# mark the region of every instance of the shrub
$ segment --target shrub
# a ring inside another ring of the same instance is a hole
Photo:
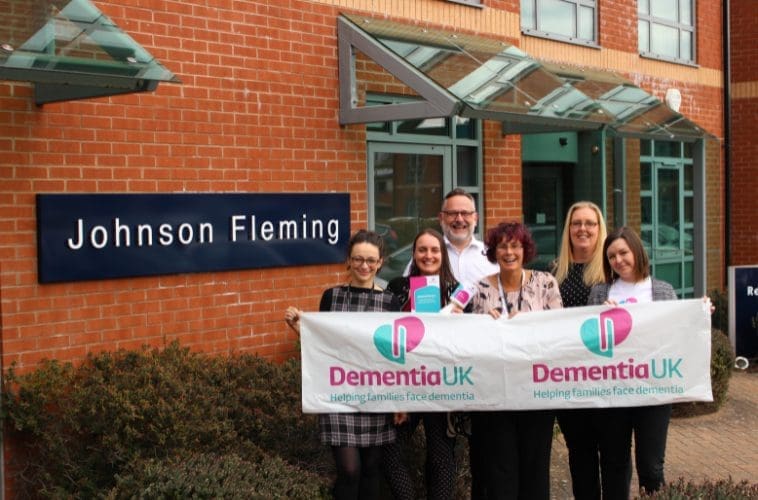
[[[222,473],[227,460],[238,458],[257,470],[282,469],[271,460],[288,463],[300,471],[293,477],[313,478],[315,490],[328,483],[332,461],[326,448],[319,444],[315,417],[302,415],[300,408],[299,364],[295,361],[278,366],[258,357],[247,355],[225,359],[194,354],[173,344],[164,350],[123,351],[93,355],[77,368],[54,361],[45,362],[37,371],[18,377],[11,368],[5,380],[3,412],[9,435],[15,446],[10,465],[14,475],[14,486],[21,496],[41,496],[91,498],[115,488],[115,477],[148,466],[158,472],[190,467],[209,456],[226,457],[215,470]],[[196,458],[189,462],[177,461],[182,456]]]
[[[714,289],[708,294],[715,309],[711,317],[712,323],[712,327],[723,332],[728,332],[729,325],[728,324],[728,295],[726,291]]]
[[[750,500],[758,498],[758,483],[750,483],[744,480],[736,484],[731,478],[727,480],[720,480],[713,482],[706,480],[701,483],[685,482],[683,478],[679,478],[678,482],[673,482],[666,485],[657,492],[647,494],[643,492],[640,496],[641,499],[674,500],[693,499],[726,500]]]
[[[713,402],[690,402],[673,404],[672,417],[688,417],[710,413],[718,411],[726,400],[734,363],[734,354],[729,339],[722,331],[713,329],[711,335],[711,363],[710,367],[711,385],[713,396]]]
[[[214,498],[237,499],[261,498],[274,499],[301,499],[328,498],[328,492],[325,487],[312,477],[307,480],[293,467],[274,457],[258,462],[250,462],[235,454],[219,455],[212,453],[194,453],[161,460],[156,459],[133,461],[117,479],[117,484],[106,496],[107,500],[162,498]]]

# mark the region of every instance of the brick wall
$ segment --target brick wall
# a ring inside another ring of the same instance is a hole
[[[278,360],[297,354],[295,335],[282,323],[283,310],[291,303],[313,311],[324,288],[345,281],[344,265],[314,266],[39,285],[36,274],[36,227],[34,197],[35,193],[161,192],[350,192],[353,230],[367,225],[365,126],[338,126],[338,92],[336,18],[346,2],[276,1],[225,2],[146,0],[136,4],[111,1],[94,2],[108,16],[183,80],[181,85],[161,84],[157,92],[46,105],[37,109],[31,102],[30,84],[0,82],[0,292],[2,296],[3,367],[15,361],[23,371],[45,358],[80,360],[89,352],[148,345],[161,347],[175,340],[193,349],[217,353],[253,351]],[[486,189],[486,222],[520,216],[519,141],[502,137],[498,125],[485,126],[488,157],[484,176],[494,184]],[[429,0],[384,5],[355,1],[356,10],[384,13],[388,5],[395,17],[411,19],[445,19],[465,27],[477,23],[481,29],[512,25],[513,15]]]
[[[598,0],[598,24],[599,44],[606,49],[637,53],[637,3],[624,0]]]
[[[731,82],[746,82],[758,80],[758,67],[755,63],[758,57],[758,29],[756,25],[758,21],[758,14],[755,3],[749,0],[732,0],[730,4],[731,54]]]
[[[96,2],[100,9],[182,79],[183,85],[162,84],[156,92],[33,107],[27,83],[3,83],[0,89],[0,219],[3,367],[15,362],[26,368],[45,358],[76,360],[95,350],[165,345],[175,340],[194,349],[215,352],[255,351],[278,360],[296,354],[296,337],[282,322],[283,311],[290,302],[308,309],[315,308],[323,287],[345,280],[343,265],[227,272],[46,285],[36,284],[35,192],[317,192],[324,191],[351,192],[353,229],[366,226],[365,127],[340,127],[337,122],[336,9],[306,1],[244,2],[213,7],[202,1],[174,2],[156,0],[127,5],[117,2]]]
[[[109,0],[94,4],[184,81],[181,85],[161,84],[156,92],[33,106],[29,84],[0,81],[0,286],[4,367],[13,361],[28,369],[44,357],[78,361],[88,352],[144,345],[161,346],[176,339],[192,349],[218,353],[253,351],[279,360],[296,354],[296,339],[280,319],[287,304],[314,310],[323,289],[346,279],[343,265],[254,270],[45,285],[37,285],[35,193],[210,192],[350,192],[353,230],[365,226],[367,209],[365,126],[339,126],[336,21],[339,12],[362,12],[517,41],[536,56],[558,54],[560,60],[614,70],[636,68],[631,77],[659,95],[672,84],[684,90],[683,110],[717,136],[721,134],[717,72],[640,59],[636,54],[636,24],[627,25],[636,8],[628,2],[600,2],[601,51],[519,35],[518,0],[502,0],[478,9],[441,1],[300,0],[225,2],[150,0],[126,3]],[[485,226],[521,216],[520,137],[502,135],[499,122],[484,123]],[[706,64],[718,70],[718,58],[708,56]],[[614,20],[614,8],[627,13]],[[700,19],[712,7],[704,6],[699,14]]]
[[[730,3],[731,25],[731,76],[732,90],[731,115],[730,168],[728,181],[730,188],[730,222],[731,230],[729,235],[730,249],[730,265],[749,265],[758,263],[758,222],[755,217],[756,207],[755,199],[758,192],[758,169],[755,162],[758,157],[758,141],[754,140],[758,132],[758,68],[755,63],[758,53],[758,14],[752,1],[738,1]]]

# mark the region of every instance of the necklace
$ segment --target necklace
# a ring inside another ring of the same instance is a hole
[[[497,279],[498,285],[498,289],[500,297],[501,302],[506,310],[509,316],[511,312],[511,306],[506,299],[506,295],[503,288],[502,280],[499,274]],[[519,292],[517,302],[517,311],[521,311],[522,302],[523,296],[523,286],[525,279],[525,272],[522,268],[520,287],[519,285]]]

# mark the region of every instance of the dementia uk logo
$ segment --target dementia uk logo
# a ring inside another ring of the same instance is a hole
[[[631,316],[625,309],[619,308],[615,308],[602,312],[598,317],[594,317],[586,320],[582,325],[580,329],[580,335],[583,343],[590,351],[597,355],[612,358],[613,356],[614,347],[622,343],[630,334],[632,327],[632,320]]]
[[[347,369],[343,366],[335,365],[329,367],[329,382],[331,386],[349,385],[350,386],[452,386],[475,385],[472,376],[473,366],[428,366],[422,364],[411,368],[385,369],[374,368],[362,370]],[[383,324],[376,329],[373,335],[373,343],[380,354],[388,360],[402,365],[406,364],[406,354],[415,350],[423,340],[426,328],[422,320],[414,316],[406,316],[394,320],[392,324]]]
[[[375,332],[373,338],[374,344],[381,355],[391,361],[401,364],[405,364],[405,356],[407,352],[411,352],[420,344],[425,332],[424,324],[419,318],[411,316],[396,319],[392,324],[381,325]]]
[[[635,361],[634,356],[627,359],[612,361],[607,364],[583,363],[565,366],[551,366],[545,363],[536,363],[532,365],[532,380],[536,383],[552,383],[639,379],[666,379],[683,378],[680,369],[683,358],[669,358],[651,359],[640,362]],[[579,335],[585,347],[594,354],[607,358],[613,358],[615,348],[626,340],[630,335],[633,324],[631,314],[624,308],[613,308],[585,320],[580,327]]]

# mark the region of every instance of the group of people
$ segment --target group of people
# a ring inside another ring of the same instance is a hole
[[[442,306],[446,306],[459,283],[475,283],[477,291],[465,311],[499,317],[564,307],[677,299],[671,285],[650,277],[648,256],[638,235],[624,226],[608,234],[600,208],[590,201],[572,204],[566,218],[559,254],[551,273],[525,268],[538,252],[528,228],[520,222],[503,222],[487,231],[483,242],[473,236],[478,220],[474,197],[460,188],[447,193],[438,218],[444,235],[433,229],[424,229],[414,238],[411,261],[404,276],[392,280],[384,290],[375,283],[383,261],[384,243],[377,233],[360,229],[348,243],[347,265],[349,282],[324,291],[319,311],[409,311],[409,276],[439,275]],[[549,470],[555,416],[568,448],[573,494],[578,499],[629,499],[631,484],[631,442],[635,442],[635,461],[640,487],[649,492],[658,490],[664,482],[663,463],[671,405],[629,408],[472,412],[470,416],[469,450],[472,498],[498,499],[503,498],[548,499],[550,490]],[[426,490],[428,499],[453,499],[456,473],[455,434],[450,432],[447,413],[403,414],[341,413],[319,415],[321,441],[331,446],[336,467],[335,498],[378,498],[383,470],[394,498],[411,499],[418,497],[403,457],[408,436],[422,420],[426,441]],[[300,309],[290,306],[285,313],[286,323],[299,333]]]

